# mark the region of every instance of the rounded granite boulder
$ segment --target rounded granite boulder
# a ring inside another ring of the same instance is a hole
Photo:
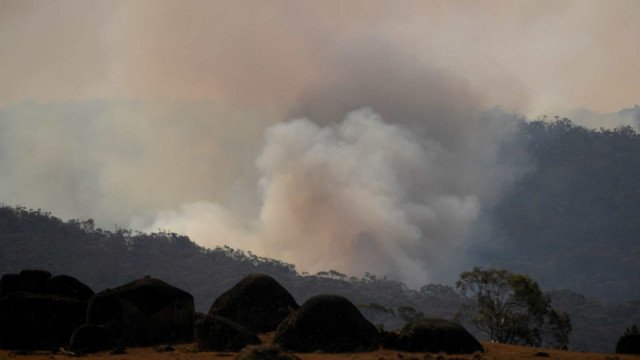
[[[305,302],[301,308],[286,318],[277,328],[273,342],[285,349],[300,352],[311,352],[320,351],[334,353],[344,352],[371,351],[377,349],[379,342],[379,335],[375,326],[365,319],[356,306],[344,297],[335,295],[320,295],[311,298]]]
[[[259,344],[260,342],[256,334],[231,320],[223,317],[209,315],[196,321],[195,328],[196,342],[200,351],[237,351],[249,345]]]
[[[286,289],[270,276],[263,274],[250,274],[216,299],[209,310],[209,314],[228,318],[256,333],[269,332],[275,330],[283,319],[299,308],[293,297]]]
[[[626,334],[621,336],[618,341],[616,347],[615,352],[621,354],[640,354],[640,334]]]
[[[4,274],[0,280],[0,347],[4,348],[29,350],[42,349],[46,350],[68,345],[72,333],[77,327],[85,322],[88,300],[94,293],[90,288],[73,277],[62,275],[51,278],[50,272],[43,270],[23,270],[17,274]]]
[[[145,346],[176,342],[193,341],[195,312],[193,296],[188,293],[157,279],[146,277],[118,287],[96,294],[89,303],[87,320],[88,324],[102,325],[106,328],[119,346]]]
[[[62,346],[66,346],[75,328],[84,323],[87,309],[87,303],[79,300],[47,294],[37,294],[18,292],[9,295],[0,299],[0,347],[11,349],[33,349],[48,350]]]
[[[397,342],[398,346],[398,350],[409,351],[432,352],[444,352],[450,354],[464,354],[473,353],[477,351],[483,351],[483,347],[464,327],[457,323],[451,321],[440,319],[424,319],[408,323],[401,331]]]
[[[84,324],[75,330],[71,337],[69,348],[72,352],[79,353],[90,353],[108,350],[113,348],[114,344],[109,333],[105,327],[100,325]]]

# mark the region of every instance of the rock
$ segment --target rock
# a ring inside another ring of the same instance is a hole
[[[237,351],[249,345],[259,344],[261,342],[254,333],[230,319],[218,316],[212,316],[210,315],[196,321],[195,328],[196,342],[200,351]]]
[[[378,347],[378,332],[374,325],[365,319],[355,305],[343,297],[335,295],[320,295],[311,298],[298,310],[286,318],[277,328],[274,339],[274,343],[288,350],[300,352],[310,352],[319,351],[336,353],[341,352],[372,351]]]
[[[6,297],[12,293],[21,292],[43,294],[47,293],[47,281],[51,278],[51,274],[47,271],[43,270],[23,270],[18,274],[4,274],[0,280],[0,297]]]
[[[398,342],[398,350],[408,351],[443,352],[450,354],[469,354],[479,351],[483,351],[483,347],[464,327],[457,323],[451,321],[440,319],[424,319],[409,323],[401,330]]]
[[[252,331],[260,333],[274,331],[282,320],[299,307],[289,292],[270,276],[262,274],[250,274],[226,292],[219,296],[214,302],[209,310],[209,314],[228,318]]]
[[[73,352],[78,353],[90,353],[109,350],[113,348],[114,344],[109,333],[105,327],[100,325],[84,324],[75,330],[71,337],[69,349]]]
[[[158,352],[171,352],[175,351],[174,347],[168,344],[164,344],[155,347],[154,350]]]
[[[4,274],[0,280],[0,298],[8,296],[9,294],[22,291],[22,287],[20,281],[20,274]]]
[[[382,347],[389,349],[397,349],[399,346],[399,335],[397,332],[393,332],[381,331],[379,335],[380,339],[380,343]]]
[[[300,360],[300,358],[292,354],[286,352],[278,346],[270,345],[259,345],[257,346],[249,346],[241,350],[235,358],[237,360]]]
[[[88,299],[94,292],[87,286],[70,276],[62,275],[52,278],[48,271],[40,270],[23,270],[18,274],[4,274],[0,280],[0,347],[8,348],[39,349],[49,349],[68,345],[71,335],[76,328],[85,322]]]
[[[93,290],[89,287],[75,278],[67,275],[60,275],[52,277],[48,271],[42,270],[23,270],[18,274],[5,274],[0,281],[0,297],[6,297],[13,293],[48,294],[75,299],[87,302],[94,294]]]
[[[621,336],[617,343],[615,352],[621,354],[640,354],[640,334],[628,334]]]
[[[77,327],[85,322],[87,303],[78,300],[46,294],[32,294],[24,292],[16,292],[0,299],[0,347],[11,349],[32,349],[47,350],[68,345],[72,333]]]
[[[89,287],[75,278],[67,275],[58,275],[48,280],[46,284],[46,289],[47,293],[51,294],[75,299],[88,302],[95,292]]]
[[[87,319],[89,324],[103,325],[110,333],[118,345],[131,346],[145,346],[177,342],[188,342],[193,340],[193,329],[195,312],[193,297],[188,293],[157,279],[146,277],[118,287],[96,294],[89,303],[88,315]]]

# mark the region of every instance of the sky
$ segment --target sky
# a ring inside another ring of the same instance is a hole
[[[508,141],[520,113],[532,118],[545,114],[577,115],[589,127],[637,124],[617,111],[637,105],[640,92],[640,1],[275,1],[75,1],[0,0],[0,167],[0,202],[48,210],[63,218],[93,218],[103,228],[128,227],[148,231],[163,229],[184,233],[205,247],[228,245],[294,263],[299,270],[316,271],[334,269],[351,274],[380,273],[417,285],[436,279],[455,252],[464,251],[483,214],[514,181],[533,168],[525,154],[516,153],[507,161],[498,158],[499,142]]]
[[[636,20],[640,5],[637,1],[359,1],[140,1],[98,1],[64,0],[59,1],[3,0],[0,4],[0,51],[2,55],[0,103],[7,104],[29,98],[44,101],[58,101],[103,98],[165,98],[189,100],[209,99],[239,102],[279,108],[290,106],[304,90],[329,76],[338,62],[349,61],[348,50],[360,46],[377,47],[380,52],[403,51],[420,62],[455,73],[475,90],[483,93],[488,103],[535,114],[582,107],[601,112],[611,112],[636,103],[640,87],[640,70],[636,62],[640,49],[640,26]]]

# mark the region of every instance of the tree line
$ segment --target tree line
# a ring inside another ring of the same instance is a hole
[[[249,273],[260,272],[271,275],[290,291],[299,303],[316,294],[332,293],[344,296],[360,306],[374,324],[386,324],[387,329],[393,329],[418,316],[452,319],[457,317],[480,339],[511,340],[478,330],[473,324],[478,321],[469,310],[478,309],[478,293],[471,292],[469,286],[460,284],[457,288],[440,284],[426,284],[419,289],[412,289],[400,282],[370,274],[359,277],[351,277],[333,270],[310,274],[298,273],[293,265],[277,260],[259,257],[245,251],[224,247],[205,249],[192,242],[188,237],[166,232],[150,234],[132,232],[127,230],[106,231],[95,227],[92,221],[73,220],[65,222],[44,211],[5,206],[0,208],[0,273],[13,273],[25,268],[44,268],[55,274],[69,274],[88,284],[96,291],[114,287],[146,275],[162,279],[193,294],[197,310],[205,312],[215,298]],[[574,331],[569,335],[569,347],[575,349],[609,351],[624,328],[640,318],[640,308],[632,304],[608,305],[569,291],[545,293],[531,290],[527,293],[540,295],[538,308],[548,310],[544,316],[544,327],[528,333],[518,329],[518,336],[511,336],[519,343],[535,344],[540,340],[550,346],[561,346],[562,338],[553,339],[553,325],[564,318],[553,319],[552,307],[560,315],[565,312],[569,314]],[[521,304],[513,308],[519,311],[528,309]],[[533,284],[520,278],[523,284],[529,284],[535,290]],[[511,301],[523,298],[518,294]],[[391,311],[381,312],[381,307]]]

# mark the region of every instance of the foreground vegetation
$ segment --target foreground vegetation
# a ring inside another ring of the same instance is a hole
[[[537,283],[526,275],[511,273],[505,270],[473,268],[473,270],[462,273],[456,285],[463,295],[469,294],[474,301],[471,306],[466,306],[461,314],[465,312],[470,321],[477,329],[486,334],[492,339],[500,343],[540,346],[543,342],[548,346],[566,349],[569,344],[569,335],[572,329],[569,315],[553,308],[549,297],[542,293]]]

